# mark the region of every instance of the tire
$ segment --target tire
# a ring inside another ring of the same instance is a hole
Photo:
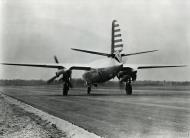
[[[91,87],[88,87],[87,90],[87,94],[90,94],[91,90]]]
[[[132,85],[128,83],[126,83],[126,87],[125,88],[127,96],[128,95],[132,95]]]
[[[69,88],[69,84],[65,82],[63,85],[63,96],[67,96],[68,94]]]

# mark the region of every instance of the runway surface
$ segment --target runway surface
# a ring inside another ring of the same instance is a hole
[[[134,90],[134,94],[131,96],[126,96],[124,91],[118,90],[101,89],[97,89],[93,90],[90,96],[86,94],[86,89],[78,89],[76,88],[69,91],[69,96],[65,97],[62,96],[62,90],[60,87],[52,86],[8,86],[4,87],[0,86],[0,91],[6,94],[14,97],[42,110],[66,120],[75,124],[89,131],[101,136],[106,137],[176,137],[190,137],[190,90]]]

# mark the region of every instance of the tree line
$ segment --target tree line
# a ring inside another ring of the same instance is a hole
[[[62,84],[62,82],[58,81],[54,81],[53,83],[49,84],[44,80],[27,80],[15,79],[13,80],[0,80],[0,85],[3,86],[17,86],[38,85],[55,85]],[[137,81],[132,84],[135,86],[190,86],[190,81],[156,81],[148,80],[145,80],[141,81]],[[118,87],[118,85],[125,85],[123,84],[119,84],[119,82],[117,81],[110,81],[97,85],[104,87]],[[81,87],[85,86],[85,82],[81,79],[72,79],[72,85],[76,87]]]

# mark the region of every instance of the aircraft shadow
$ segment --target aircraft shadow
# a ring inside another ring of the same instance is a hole
[[[148,97],[151,96],[149,97],[156,96],[162,97],[175,96],[190,96],[190,94],[188,93],[182,93],[178,92],[180,93],[140,93],[136,94],[136,93],[131,95],[127,95],[123,93],[124,94],[118,93],[120,94],[109,94],[105,93],[107,94],[103,93],[102,94],[98,93],[94,93],[89,95],[87,94],[68,94],[68,96],[63,96],[62,94],[58,94],[52,95],[53,94],[49,95],[43,95],[46,96],[61,97],[76,97],[74,96],[79,97],[89,97],[100,96],[107,97],[111,96],[115,96],[119,97],[117,96],[124,97],[146,97],[144,96]]]
[[[69,94],[66,96],[61,95],[63,94],[58,94],[54,95],[50,94],[52,95],[43,95],[46,96],[54,96],[61,97],[59,96],[63,97],[67,97],[80,96],[84,96],[88,97],[93,96],[124,96],[127,94],[89,94],[91,95],[85,94]]]

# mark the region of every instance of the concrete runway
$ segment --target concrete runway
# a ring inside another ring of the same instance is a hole
[[[29,104],[35,107],[73,123],[89,131],[101,136],[106,137],[178,137],[190,137],[190,91],[188,90],[134,90],[134,95],[130,96],[126,96],[124,91],[117,90],[99,89],[92,90],[92,95],[90,96],[86,94],[86,89],[73,89],[69,91],[69,96],[65,97],[62,96],[62,90],[60,87],[52,86],[8,86],[4,87],[0,86],[0,91],[8,95],[12,96]]]

